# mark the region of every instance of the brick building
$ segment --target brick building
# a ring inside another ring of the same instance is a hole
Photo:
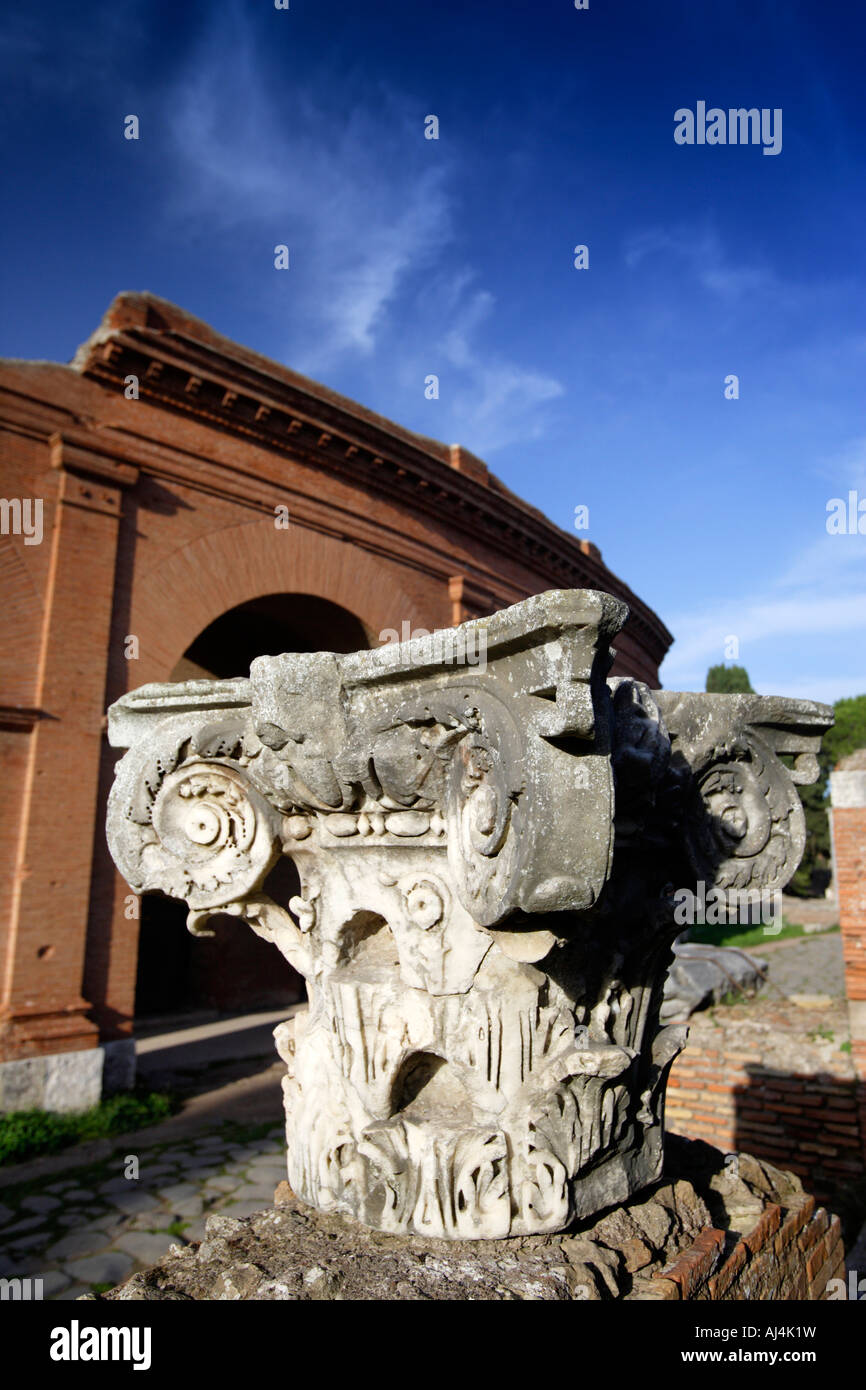
[[[152,681],[245,674],[253,655],[288,650],[353,650],[378,643],[384,629],[433,629],[479,616],[548,588],[595,587],[623,597],[631,607],[613,670],[658,685],[658,666],[672,638],[656,615],[604,566],[597,547],[561,530],[511,492],[471,453],[414,434],[309,380],[226,339],[183,311],[151,295],[121,294],[70,365],[17,361],[0,363],[0,445],[3,500],[0,711],[4,788],[0,865],[5,886],[0,933],[0,1109],[57,1096],[84,1055],[92,1070],[129,1056],[133,1017],[193,1010],[275,1006],[296,996],[298,981],[276,953],[228,919],[213,943],[193,942],[183,930],[183,906],[148,898],[139,906],[110,863],[103,836],[105,801],[116,755],[104,738],[105,707],[128,689]]]

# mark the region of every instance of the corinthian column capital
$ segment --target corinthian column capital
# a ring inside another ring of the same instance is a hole
[[[310,1011],[275,1032],[284,1061],[289,1181],[313,1206],[338,1208],[380,1229],[462,1238],[550,1231],[628,1196],[660,1173],[664,1082],[685,1032],[658,1026],[659,1002],[675,933],[669,887],[678,874],[697,872],[718,883],[779,882],[795,868],[802,850],[802,817],[793,782],[807,778],[830,712],[809,702],[653,693],[636,681],[607,681],[611,642],[628,614],[622,602],[596,591],[553,591],[456,628],[368,652],[291,654],[254,660],[249,679],[142,687],[111,707],[110,740],[128,751],[118,766],[109,812],[109,843],[118,866],[137,892],[161,891],[188,902],[190,929],[200,933],[213,913],[232,913],[277,947],[307,979]],[[293,859],[301,879],[299,895],[284,903],[269,894],[268,876],[282,854]]]

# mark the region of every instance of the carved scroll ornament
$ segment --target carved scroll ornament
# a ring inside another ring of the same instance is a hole
[[[794,871],[803,847],[802,815],[793,782],[808,779],[830,711],[806,701],[651,692],[636,680],[607,680],[611,641],[628,613],[620,601],[595,591],[552,591],[445,634],[434,657],[420,641],[345,656],[323,653],[258,658],[247,679],[144,686],[111,707],[111,743],[129,750],[119,764],[109,806],[108,838],[117,866],[137,892],[161,891],[188,903],[190,930],[200,933],[216,912],[236,916],[277,947],[307,979],[309,1009],[274,1034],[284,1062],[289,1183],[312,1206],[337,1208],[380,1230],[466,1238],[551,1231],[627,1197],[661,1172],[664,1082],[685,1030],[658,1025],[659,1006],[674,935],[670,886],[684,875],[723,885],[779,885]],[[268,893],[268,876],[283,854],[298,868],[300,890],[286,903]],[[458,653],[480,645],[485,663],[461,666]]]

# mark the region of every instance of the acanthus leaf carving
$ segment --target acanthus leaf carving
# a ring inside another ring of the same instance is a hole
[[[657,692],[632,679],[607,679],[610,640],[626,617],[622,603],[592,591],[557,591],[529,599],[455,633],[454,649],[476,650],[483,631],[487,661],[471,668],[419,657],[411,642],[384,652],[292,654],[255,660],[249,680],[144,687],[111,708],[111,740],[129,750],[118,766],[109,809],[109,842],[118,866],[137,891],[163,891],[188,902],[190,929],[200,933],[213,913],[231,913],[282,952],[307,979],[310,1008],[274,1033],[283,1060],[289,1182],[308,1203],[345,1212],[384,1230],[472,1238],[550,1231],[622,1199],[657,1177],[661,1165],[665,1079],[684,1035],[659,1023],[660,998],[676,928],[668,896],[671,876],[685,872],[722,885],[776,885],[794,870],[802,848],[802,815],[794,784],[808,779],[830,711],[809,702]],[[273,900],[266,881],[281,853],[293,859],[301,884],[288,903]]]

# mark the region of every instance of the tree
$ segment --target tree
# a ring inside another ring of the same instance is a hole
[[[788,887],[789,892],[805,896],[812,895],[822,879],[829,883],[831,861],[828,813],[829,809],[829,774],[840,760],[866,745],[866,695],[840,699],[834,705],[835,725],[824,735],[818,759],[820,770],[818,780],[812,785],[798,788],[806,817],[806,845],[801,865]]]
[[[712,693],[755,693],[750,683],[746,668],[737,665],[727,666],[720,664],[708,669],[705,691]]]

